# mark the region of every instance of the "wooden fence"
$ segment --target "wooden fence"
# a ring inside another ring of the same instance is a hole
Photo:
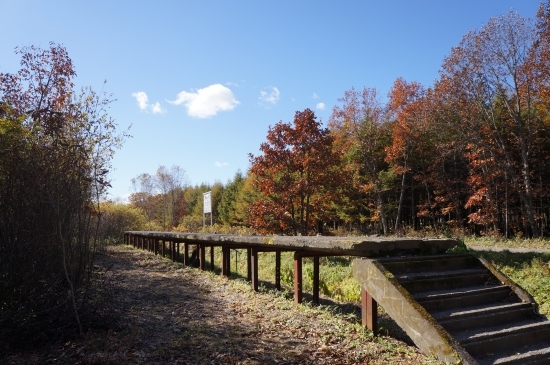
[[[247,258],[247,278],[253,290],[258,291],[258,253],[275,252],[275,271],[274,276],[276,289],[281,289],[280,274],[281,252],[294,252],[294,301],[301,304],[303,291],[302,258],[313,257],[313,302],[319,304],[319,289],[320,257],[339,256],[374,257],[401,255],[442,253],[458,244],[454,239],[417,239],[369,237],[329,237],[319,236],[315,237],[295,236],[252,236],[146,231],[129,231],[124,233],[124,242],[137,248],[144,249],[164,256],[168,255],[174,261],[183,256],[183,265],[190,265],[190,246],[194,246],[197,253],[200,270],[206,270],[206,253],[208,248],[210,255],[210,270],[214,270],[214,247],[221,247],[222,251],[221,274],[227,277],[231,275],[230,262],[230,249],[245,249]],[[377,305],[373,298],[362,287],[362,324],[376,332],[376,312]]]

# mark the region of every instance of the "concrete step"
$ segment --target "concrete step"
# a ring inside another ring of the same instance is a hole
[[[536,319],[541,318],[535,313],[533,305],[529,303],[514,303],[501,302],[491,305],[477,306],[440,311],[430,312],[433,318],[451,334],[468,329],[473,330],[483,327],[494,326],[498,326],[531,319]]]
[[[364,288],[409,335],[418,346],[428,353],[434,353],[440,360],[452,363],[458,362],[467,365],[527,365],[550,364],[550,322],[538,314],[534,300],[526,291],[492,267],[489,263],[469,255],[442,256],[388,258],[375,260],[363,259],[354,261],[354,275]],[[394,276],[388,276],[388,271]]]
[[[517,350],[524,346],[535,344],[550,340],[550,321],[544,320],[526,320],[512,324],[504,325],[493,327],[470,330],[465,330],[454,334],[453,336],[473,357],[482,357],[490,353],[497,354],[500,352],[505,353],[511,350],[517,352],[522,352]]]
[[[419,257],[403,257],[387,259],[380,259],[379,261],[383,263],[384,267],[395,275],[407,273],[410,273],[426,271],[435,271],[439,269],[442,269],[447,271],[455,269],[476,268],[482,268],[482,266],[477,258],[469,254],[447,254],[445,255],[438,255]]]
[[[527,346],[520,349],[522,353],[511,352],[507,354],[500,354],[496,356],[490,356],[484,359],[479,360],[479,365],[546,365],[550,364],[550,342],[537,344],[539,346]]]
[[[415,273],[410,273],[395,275],[400,284],[409,291],[413,295],[420,292],[474,286],[481,285],[487,282],[492,276],[486,268],[480,269],[466,269],[447,271],[427,271]]]
[[[487,354],[484,356],[480,356],[478,361],[480,365],[546,365],[550,364],[550,341],[544,341],[546,342],[541,342],[535,345],[525,346],[513,351],[507,351],[506,353],[492,354]]]
[[[455,308],[462,308],[470,306],[481,305],[504,301],[514,292],[506,285],[493,285],[491,286],[481,285],[477,286],[458,288],[450,288],[442,290],[425,292],[415,294],[414,297],[428,312],[448,310]]]

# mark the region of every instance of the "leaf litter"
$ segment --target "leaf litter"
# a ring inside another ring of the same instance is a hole
[[[309,304],[296,305],[291,298],[291,293],[264,289],[259,292],[252,291],[249,284],[242,280],[230,280],[208,271],[201,271],[129,246],[108,246],[98,257],[98,268],[113,277],[112,303],[119,311],[119,319],[107,329],[95,328],[72,340],[25,352],[8,353],[1,359],[4,364],[184,364],[194,365],[237,364],[244,365],[273,364],[440,364],[434,358],[425,356],[417,348],[390,336],[373,337],[372,332],[362,328],[356,315],[345,313],[336,306],[313,306]]]

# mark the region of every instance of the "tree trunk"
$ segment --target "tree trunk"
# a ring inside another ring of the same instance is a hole
[[[310,199],[310,195],[308,194],[306,197],[306,207],[305,205],[306,212],[305,223],[304,232],[301,234],[307,236],[308,234],[309,224],[310,214],[309,203]]]
[[[377,193],[377,202],[380,220],[381,223],[383,228],[383,232],[384,236],[389,234],[387,219],[385,211],[383,196],[383,192],[382,187],[380,181],[377,181],[376,184],[377,190],[376,195]]]
[[[414,199],[414,175],[411,174],[411,212],[412,224],[413,230],[417,230],[418,228],[416,216],[415,202]]]
[[[430,190],[429,192],[429,187],[427,181],[424,181],[427,197],[429,208],[430,213],[430,217],[432,221],[432,225],[434,229],[436,228],[436,224],[437,224],[435,215],[432,208],[431,197]]]
[[[405,184],[406,172],[403,172],[402,177],[400,195],[399,199],[398,208],[395,225],[395,232],[396,234],[399,230],[401,225],[401,216],[404,197],[405,189]]]

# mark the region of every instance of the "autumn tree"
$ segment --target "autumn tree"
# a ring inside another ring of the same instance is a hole
[[[343,105],[334,107],[329,123],[329,127],[339,149],[348,156],[348,161],[355,166],[358,176],[357,181],[362,191],[374,194],[375,210],[376,214],[372,218],[380,222],[384,235],[389,234],[389,229],[386,211],[385,183],[383,175],[387,167],[385,149],[390,143],[391,132],[387,123],[387,110],[379,100],[376,89],[372,88],[365,88],[361,91],[357,91],[353,88],[344,93],[344,97],[339,100]]]
[[[391,145],[386,147],[386,155],[385,160],[392,165],[392,169],[401,176],[398,204],[395,222],[395,232],[399,231],[401,227],[403,206],[404,202],[407,174],[411,171],[410,160],[414,157],[413,153],[421,142],[421,126],[425,120],[424,95],[425,91],[420,83],[414,82],[410,83],[399,77],[395,82],[388,95],[389,99],[387,107],[390,117],[393,122],[392,131]]]
[[[470,205],[482,200],[493,202],[492,209],[498,209],[496,194],[498,190],[498,180],[503,180],[502,185],[509,185],[519,196],[526,222],[533,236],[539,236],[540,231],[536,221],[537,216],[533,201],[536,195],[533,179],[533,153],[537,143],[537,135],[543,127],[539,119],[534,117],[533,108],[537,95],[532,74],[529,70],[529,55],[536,43],[536,34],[533,23],[512,10],[508,15],[492,18],[480,31],[472,31],[465,35],[460,43],[445,60],[442,69],[442,79],[450,89],[449,96],[459,100],[455,105],[461,105],[462,128],[467,128],[471,133],[470,158],[476,160],[483,174],[479,177],[484,181],[477,188],[470,200]],[[488,219],[472,213],[472,219]],[[493,217],[488,220],[493,222],[496,217],[493,210]],[[499,161],[498,165],[492,165],[491,161]]]
[[[148,173],[143,173],[131,179],[132,187],[134,192],[130,194],[129,200],[131,205],[141,210],[147,222],[149,230],[153,230],[152,224],[154,215],[156,210],[156,203],[154,198],[155,192],[155,184],[154,177]]]
[[[157,189],[160,194],[160,198],[162,202],[161,214],[160,214],[163,230],[171,229],[179,224],[179,214],[182,210],[181,205],[185,203],[182,198],[183,194],[183,190],[188,183],[186,173],[180,166],[174,165],[169,169],[162,165],[157,170],[155,177]]]
[[[332,150],[332,137],[327,128],[322,128],[313,111],[307,109],[295,113],[293,124],[280,122],[268,130],[267,139],[260,147],[262,154],[258,156],[249,155],[251,165],[250,172],[256,177],[255,184],[262,196],[250,207],[250,219],[253,227],[264,233],[271,232],[279,232],[296,235],[306,235],[314,231],[317,221],[328,218],[331,200],[340,180],[338,171],[339,155]]]
[[[100,222],[100,200],[110,185],[108,176],[114,151],[120,147],[124,137],[118,134],[116,124],[105,112],[112,100],[109,96],[97,94],[90,88],[75,90],[73,82],[76,73],[65,47],[50,42],[49,48],[43,49],[34,46],[15,49],[21,57],[21,68],[18,72],[0,74],[0,296],[0,336],[15,343],[23,337],[34,338],[37,332],[55,336],[61,329],[75,328],[83,332],[82,314],[90,303],[88,296],[94,256],[100,240],[98,229]],[[73,318],[74,322],[67,324],[67,318]]]
[[[133,206],[120,202],[107,200],[100,203],[101,215],[101,220],[99,228],[102,239],[108,243],[122,243],[125,231],[137,231],[147,229],[146,219],[141,210]]]
[[[131,180],[134,192],[130,196],[130,201],[132,205],[142,210],[148,222],[149,229],[153,229],[153,224],[155,220],[158,225],[161,230],[170,230],[178,225],[180,218],[188,212],[187,206],[184,195],[184,191],[188,183],[188,179],[185,170],[179,166],[174,165],[169,169],[162,165],[157,168],[155,175],[144,172]]]

